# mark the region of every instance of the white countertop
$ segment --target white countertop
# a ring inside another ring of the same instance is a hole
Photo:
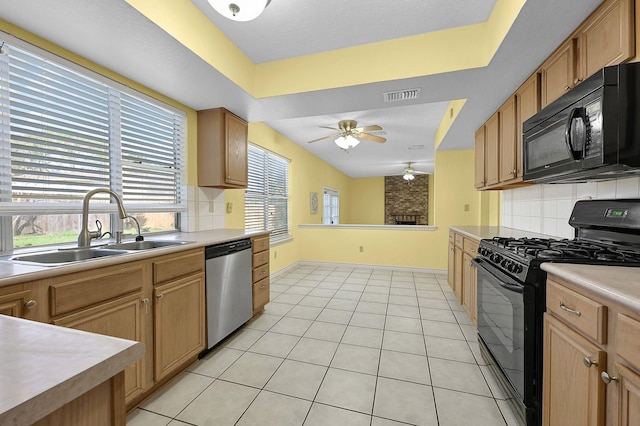
[[[18,283],[46,278],[53,276],[86,270],[89,266],[93,267],[114,265],[125,262],[129,262],[176,252],[240,239],[258,235],[267,235],[268,231],[249,231],[242,229],[217,229],[213,230],[188,233],[184,232],[145,237],[145,240],[168,240],[189,241],[189,244],[171,246],[133,252],[125,254],[92,259],[58,266],[41,266],[22,263],[17,263],[1,259],[12,255],[3,255],[0,259],[0,287]],[[34,252],[48,251],[47,248],[40,247],[29,251]],[[104,244],[108,241],[103,242],[94,240],[93,244]],[[72,247],[75,245],[71,244],[66,247]]]
[[[145,349],[142,343],[95,334],[67,328],[0,315],[0,425],[29,425],[40,419],[112,377],[143,356]]]
[[[450,226],[449,228],[454,231],[475,239],[489,239],[497,236],[511,238],[521,238],[525,237],[532,238],[557,238],[551,236],[513,228],[493,226]]]
[[[640,267],[609,266],[553,263],[545,262],[540,267],[547,272],[585,289],[596,295],[612,301],[640,314]]]

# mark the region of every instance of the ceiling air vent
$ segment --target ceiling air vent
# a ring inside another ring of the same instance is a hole
[[[397,91],[387,92],[384,93],[384,102],[392,102],[417,99],[421,96],[421,88],[415,88],[413,89],[406,89]]]

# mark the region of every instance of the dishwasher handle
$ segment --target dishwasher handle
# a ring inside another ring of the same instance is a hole
[[[233,241],[205,247],[205,260],[209,259],[223,256],[245,250],[251,248],[251,239],[245,239],[241,240]]]

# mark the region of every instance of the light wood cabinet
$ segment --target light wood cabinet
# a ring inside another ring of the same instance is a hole
[[[515,92],[516,110],[516,181],[521,183],[523,176],[523,123],[541,110],[540,95],[540,73],[535,73]]]
[[[606,292],[593,293],[578,285],[551,275],[547,278],[547,312],[545,316],[543,372],[543,425],[640,425],[640,337],[640,312],[631,310],[628,304],[620,304],[605,297]]]
[[[571,38],[558,48],[542,65],[540,69],[541,77],[541,97],[542,107],[546,106],[574,87],[577,82],[577,39]]]
[[[585,22],[580,28],[578,34],[579,43],[581,79],[588,77],[603,67],[623,62],[634,56],[635,52],[634,33],[634,0],[610,0],[604,2]]]
[[[252,238],[252,268],[253,304],[253,314],[254,316],[260,313],[264,310],[264,306],[269,302],[270,284],[270,275],[269,264],[270,254],[269,235]]]
[[[206,110],[198,111],[197,147],[198,169],[198,186],[222,188],[246,188],[248,181],[248,126],[246,122],[229,111],[223,108],[217,108]]]
[[[606,363],[606,351],[600,348],[566,326],[549,314],[545,314],[544,327],[543,409],[543,423],[548,426],[596,426],[604,424],[604,412],[605,388],[600,376]],[[584,362],[589,362],[593,365],[589,367]]]
[[[450,231],[448,263],[448,282],[458,300],[463,307],[470,319],[477,325],[477,269],[470,261],[477,256],[477,252],[479,241],[466,235]]]
[[[485,124],[485,166],[486,186],[490,186],[499,183],[499,150],[499,139],[500,129],[499,112],[495,112]]]
[[[484,125],[478,129],[475,134],[475,187],[479,189],[484,187],[486,183],[486,179],[485,172],[486,168],[485,161],[486,157],[485,140],[485,127]]]
[[[202,249],[183,252],[178,255],[168,255],[154,260],[153,268],[154,332],[154,380],[160,381],[168,377],[188,363],[193,362],[205,347],[205,296],[204,273],[204,254]]]
[[[0,288],[0,314],[16,317],[25,318],[28,312],[36,307],[38,302],[32,298],[31,290],[26,288],[22,285],[16,285]]]
[[[515,97],[512,96],[501,106],[498,112],[500,117],[499,122],[499,182],[504,183],[508,183],[516,179],[517,175],[516,155],[517,151],[516,143],[517,139],[516,134],[516,106]]]

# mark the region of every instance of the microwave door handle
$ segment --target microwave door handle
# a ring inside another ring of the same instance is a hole
[[[577,160],[582,158],[582,150],[578,150],[574,149],[572,138],[572,124],[574,120],[579,118],[584,122],[586,116],[586,112],[585,108],[581,107],[577,107],[572,109],[571,113],[570,113],[565,126],[565,140],[567,149],[570,156],[573,160]]]

